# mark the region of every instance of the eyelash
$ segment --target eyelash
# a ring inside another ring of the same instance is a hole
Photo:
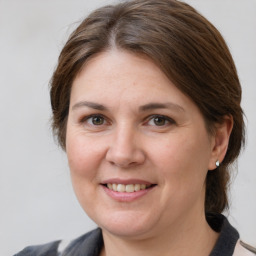
[[[155,114],[156,115],[151,115],[144,120],[146,121],[142,123],[145,125],[159,127],[164,127],[175,124],[177,123],[171,118],[167,116],[163,115]],[[86,123],[87,123],[91,126],[98,127],[96,126],[100,127],[107,124],[105,123],[108,122],[110,123],[106,117],[104,115],[100,114],[94,114],[81,118],[81,120],[79,122],[83,124]],[[98,118],[102,119],[103,123],[101,124],[93,124],[93,118]],[[162,119],[163,122],[164,120],[164,124],[160,125],[157,125],[155,122],[156,117],[157,118]],[[155,124],[150,124],[151,120]],[[91,123],[89,123],[89,121],[91,118]]]
[[[153,126],[161,127],[165,127],[172,124],[176,124],[176,122],[171,118],[167,116],[163,115],[155,114],[156,115],[152,115],[146,119],[146,123],[149,124],[150,121],[153,121],[154,123],[154,119],[158,118],[163,119],[165,123],[162,125],[153,124],[155,125]]]
[[[102,124],[97,125],[92,123],[93,122],[93,118],[99,118],[103,119],[103,122],[105,123],[107,120],[108,119],[104,116],[100,114],[92,114],[94,115],[90,115],[82,118],[81,119],[79,122],[83,124],[86,122],[87,124],[88,122],[88,120],[92,119],[91,126],[100,126],[105,124]]]

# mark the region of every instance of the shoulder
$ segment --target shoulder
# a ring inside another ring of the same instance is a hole
[[[26,247],[26,248],[13,256],[50,256],[48,255],[55,256],[59,256],[63,253],[68,256],[79,254],[79,252],[85,252],[84,256],[89,255],[98,255],[102,247],[103,243],[101,229],[98,228],[85,234],[75,239],[70,241],[62,240],[51,242],[46,244]]]
[[[223,215],[210,213],[211,214],[207,214],[207,220],[212,229],[219,233],[219,237],[210,255],[211,256],[231,255],[236,256],[256,256],[256,249],[251,246],[246,244],[239,239],[239,234],[237,230],[230,224],[227,218]]]
[[[233,256],[255,256],[256,254],[256,248],[253,247],[245,243],[240,240],[237,241],[239,242],[237,242]]]
[[[20,252],[14,255],[15,256],[43,256],[50,255],[55,255],[57,256],[58,247],[61,241],[55,241],[46,244],[40,245],[31,246],[27,247]]]

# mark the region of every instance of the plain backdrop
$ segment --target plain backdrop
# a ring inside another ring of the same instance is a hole
[[[69,239],[74,238],[95,227],[94,223],[88,218],[76,201],[69,178],[69,172],[65,155],[53,140],[50,127],[50,116],[51,116],[48,85],[60,51],[70,33],[89,12],[99,6],[111,3],[111,1],[95,0],[0,0],[0,155],[0,255],[11,255],[28,245],[44,243],[56,239]],[[256,170],[254,162],[256,154],[256,16],[256,0],[187,0],[204,15],[220,30],[227,42],[235,60],[243,89],[243,98],[242,105],[247,118],[247,145],[237,164],[238,174],[233,176],[233,184],[230,191],[231,205],[228,215],[230,221],[239,230],[243,240],[256,246]]]

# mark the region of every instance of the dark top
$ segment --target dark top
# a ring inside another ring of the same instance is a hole
[[[61,254],[58,252],[58,248],[61,241],[57,241],[53,242],[43,245],[34,246],[30,246],[25,249],[14,256],[99,256],[101,250],[103,245],[103,241],[102,232],[100,228],[99,228],[87,233],[72,241]],[[214,248],[209,256],[232,256],[237,242],[239,238],[239,234],[235,228],[231,226],[227,219],[222,215],[211,214],[207,214],[207,220],[209,224],[215,231],[220,232],[220,235]]]

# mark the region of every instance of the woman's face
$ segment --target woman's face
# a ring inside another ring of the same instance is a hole
[[[167,231],[176,227],[180,227],[184,223],[194,223],[204,215],[205,180],[208,169],[214,169],[216,159],[213,153],[215,140],[207,133],[203,118],[196,105],[172,84],[158,67],[146,57],[136,56],[123,51],[112,50],[100,54],[89,61],[73,82],[67,127],[66,148],[74,190],[81,205],[88,215],[105,231],[120,236],[144,237]]]

